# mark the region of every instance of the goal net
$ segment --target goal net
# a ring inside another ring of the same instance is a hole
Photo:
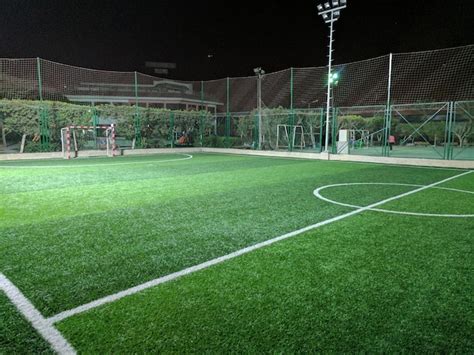
[[[69,159],[78,157],[80,151],[100,151],[105,152],[106,156],[113,157],[116,155],[116,137],[115,124],[103,125],[92,126],[74,125],[68,126],[61,129],[61,133],[62,155],[64,159]]]
[[[299,125],[294,125],[278,124],[277,128],[276,149],[290,149],[295,148],[303,150],[305,147],[305,141],[304,130],[303,126]]]

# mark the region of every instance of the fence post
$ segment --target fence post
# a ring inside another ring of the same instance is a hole
[[[392,105],[390,105],[386,107],[385,120],[385,128],[384,137],[383,148],[382,152],[383,156],[390,156],[390,146],[388,142],[389,138],[391,134],[392,111]]]
[[[261,149],[259,148],[260,144],[260,140],[261,134],[260,136],[260,131],[259,127],[261,122],[258,112],[257,111],[254,115],[254,119],[253,140],[252,148],[255,149]]]
[[[391,132],[391,89],[392,71],[392,67],[393,55],[391,52],[389,55],[389,65],[388,80],[387,95],[387,99],[385,113],[385,126],[382,151],[382,156],[390,156],[389,144],[388,140]]]
[[[50,147],[50,141],[49,120],[48,113],[46,108],[43,104],[43,87],[41,69],[41,61],[39,57],[37,57],[37,67],[38,89],[39,97],[40,101],[39,114],[39,120],[40,142],[40,146],[42,151],[48,151]]]
[[[290,152],[293,151],[293,144],[295,136],[295,129],[294,108],[294,71],[292,66],[290,69],[290,112],[289,117],[288,124],[290,131],[288,149]]]
[[[453,129],[455,122],[455,102],[449,102],[448,105],[447,119],[445,127],[445,133],[444,160],[453,160]]]
[[[138,74],[135,70],[134,75],[134,80],[135,102],[135,108],[134,123],[135,145],[135,147],[141,148],[142,147],[141,126],[141,121],[140,110],[138,102]]]
[[[204,81],[201,81],[201,89],[200,98],[201,102],[200,119],[199,130],[200,128],[199,136],[200,134],[200,146],[203,147],[204,131],[204,126],[205,116],[206,114],[204,108]]]
[[[170,122],[169,133],[170,147],[173,148],[174,148],[174,112],[172,111],[170,111],[170,117],[169,115]]]
[[[333,105],[332,110],[332,121],[331,140],[331,146],[332,148],[331,153],[333,154],[337,154],[337,129],[338,109],[336,109]]]
[[[257,124],[258,128],[256,128],[256,132],[258,132],[257,144],[257,148],[258,150],[262,150],[262,144],[263,144],[261,135],[263,122],[262,121],[262,76],[261,71],[259,71],[256,77],[257,81],[257,112],[258,118],[257,116],[258,121]]]
[[[226,90],[227,95],[226,102],[226,111],[225,132],[225,147],[228,148],[230,147],[230,118],[231,120],[230,113],[230,79],[231,78],[227,77]]]
[[[319,152],[321,153],[323,149],[322,150],[323,144],[323,140],[324,124],[325,120],[324,119],[324,108],[320,108],[320,126],[319,143]]]
[[[99,133],[99,129],[97,127],[99,124],[99,118],[97,113],[97,109],[93,106],[91,110],[92,112],[92,117],[91,121],[92,125],[94,128],[94,134],[95,146],[97,150],[98,148],[97,137]],[[94,105],[93,102],[92,105]]]

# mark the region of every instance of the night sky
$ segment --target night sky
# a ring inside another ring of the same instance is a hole
[[[153,1],[63,0],[0,0],[0,57],[11,58],[39,57],[68,64],[99,69],[152,73],[144,65],[144,61],[162,61],[177,62],[178,68],[170,73],[169,78],[193,80],[204,80],[224,77],[253,75],[253,68],[260,65],[268,72],[291,67],[320,66],[326,64],[327,27],[318,16],[315,0],[271,1],[238,1],[220,0],[179,1],[157,0]],[[335,63],[339,64],[378,56],[393,52],[407,52],[458,46],[474,43],[474,0],[411,0],[348,0],[348,6],[336,24]]]

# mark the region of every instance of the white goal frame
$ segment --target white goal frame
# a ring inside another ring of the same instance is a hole
[[[73,125],[67,126],[61,129],[61,139],[63,159],[77,158],[79,149],[77,143],[75,136],[75,129],[92,130],[101,129],[105,130],[106,138],[106,149],[108,157],[115,157],[117,148],[116,143],[116,133],[115,124],[111,124],[109,125],[99,125],[93,126],[77,125]],[[74,155],[71,154],[71,144],[74,148]]]
[[[278,124],[277,129],[276,148],[278,149],[282,148],[287,149],[289,145],[291,140],[292,148],[298,148],[302,150],[305,148],[304,131],[303,126],[299,125],[294,125]],[[283,128],[283,134],[287,141],[288,145],[280,145],[280,132]],[[300,135],[299,144],[295,145],[296,141],[296,135],[299,130]],[[289,137],[291,133],[291,138]]]

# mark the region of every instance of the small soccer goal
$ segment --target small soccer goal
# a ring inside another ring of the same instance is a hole
[[[84,126],[82,125],[71,125],[61,129],[61,134],[62,154],[64,159],[69,159],[78,157],[80,151],[105,151],[107,157],[114,157],[116,154],[116,132],[114,123],[109,125]]]
[[[305,135],[303,126],[299,125],[294,125],[279,124],[277,127],[277,132],[276,145],[277,149],[287,149],[291,146],[291,147],[296,148],[303,150],[305,147],[305,140],[304,135]]]

